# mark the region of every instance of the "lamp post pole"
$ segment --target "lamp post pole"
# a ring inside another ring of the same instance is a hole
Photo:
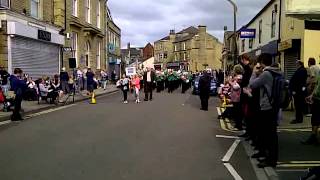
[[[237,40],[236,33],[237,29],[236,31],[237,25],[237,11],[238,9],[236,3],[232,0],[226,0],[231,4],[232,4],[234,12],[234,25],[233,40],[234,41],[233,56],[234,64],[238,63],[237,62]]]

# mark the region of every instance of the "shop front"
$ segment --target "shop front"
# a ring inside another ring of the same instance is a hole
[[[281,52],[283,59],[282,65],[286,79],[291,79],[296,70],[296,62],[297,60],[301,60],[301,40],[299,39],[288,39],[290,40],[283,41],[280,43],[279,44],[279,52]]]
[[[47,76],[51,77],[59,73],[60,69],[60,56],[61,48],[64,43],[64,36],[59,35],[57,31],[48,27],[36,25],[36,26],[30,23],[24,24],[17,22],[7,22],[8,46],[8,70],[11,74],[15,68],[20,68],[27,74],[35,79],[40,77]]]
[[[167,69],[171,69],[176,71],[180,70],[180,62],[170,62],[172,63],[167,63],[166,67]]]

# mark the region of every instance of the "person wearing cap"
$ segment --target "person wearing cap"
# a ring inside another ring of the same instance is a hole
[[[69,79],[69,75],[67,71],[66,73],[66,69],[67,68],[63,67],[61,72],[60,73],[60,82],[62,90],[65,94],[69,93],[69,91],[70,91],[68,82],[70,78]]]
[[[297,69],[294,74],[290,80],[289,87],[289,89],[292,94],[294,99],[295,111],[295,119],[291,121],[291,124],[303,123],[303,118],[305,103],[305,98],[307,94],[306,88],[308,75],[306,68],[304,66],[303,62],[299,60],[297,60],[296,63]]]

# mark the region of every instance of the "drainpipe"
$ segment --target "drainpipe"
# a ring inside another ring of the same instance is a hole
[[[279,43],[281,43],[281,31],[282,33],[281,28],[281,24],[282,20],[281,22],[282,13],[282,9],[283,5],[282,7],[283,0],[280,0],[279,11],[278,10],[279,14],[279,24],[278,39],[277,51],[279,54]],[[279,61],[280,62],[281,62],[281,52],[280,54]],[[280,67],[281,67],[281,63],[280,63]]]

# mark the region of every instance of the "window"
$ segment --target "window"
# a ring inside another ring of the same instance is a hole
[[[167,53],[164,53],[164,59],[167,59]]]
[[[100,69],[101,67],[101,60],[100,62],[101,58],[100,59],[101,55],[101,42],[98,42],[97,47],[97,52],[96,59],[97,65],[97,69]]]
[[[72,0],[72,15],[77,17],[78,15],[78,11],[77,13],[78,9],[78,0]]]
[[[174,50],[177,51],[177,45],[174,45]]]
[[[260,20],[259,23],[259,43],[261,43],[262,37],[262,20]]]
[[[252,49],[253,47],[253,40],[255,39],[251,38],[249,40],[249,48]]]
[[[241,52],[244,52],[245,50],[245,39],[243,39],[241,45]]]
[[[271,30],[271,38],[275,37],[276,29],[276,11],[274,11],[276,10],[272,11],[272,15]]]
[[[186,50],[186,43],[184,41],[183,46],[183,50]]]
[[[85,62],[87,67],[90,67],[90,46],[89,42],[86,43],[86,47]]]
[[[10,8],[10,0],[0,0],[0,7],[3,8]]]
[[[175,61],[179,60],[178,59],[177,54],[175,54]]]
[[[71,35],[71,43],[72,53],[72,57],[77,59],[78,58],[77,54],[78,50],[77,52],[78,45],[78,41],[77,43],[78,38],[78,34],[74,32],[72,32]]]
[[[184,62],[186,59],[186,52],[184,52],[183,57]]]
[[[91,23],[91,15],[90,11],[91,5],[90,4],[90,0],[85,0],[85,14],[86,22]]]
[[[31,0],[31,11],[30,13],[32,17],[36,18],[40,18],[40,0]]]
[[[163,53],[160,54],[160,59],[163,59],[164,55],[163,57]]]
[[[97,11],[97,27],[100,28],[101,28],[101,16],[100,18],[101,10],[101,4],[100,0],[98,0]]]

